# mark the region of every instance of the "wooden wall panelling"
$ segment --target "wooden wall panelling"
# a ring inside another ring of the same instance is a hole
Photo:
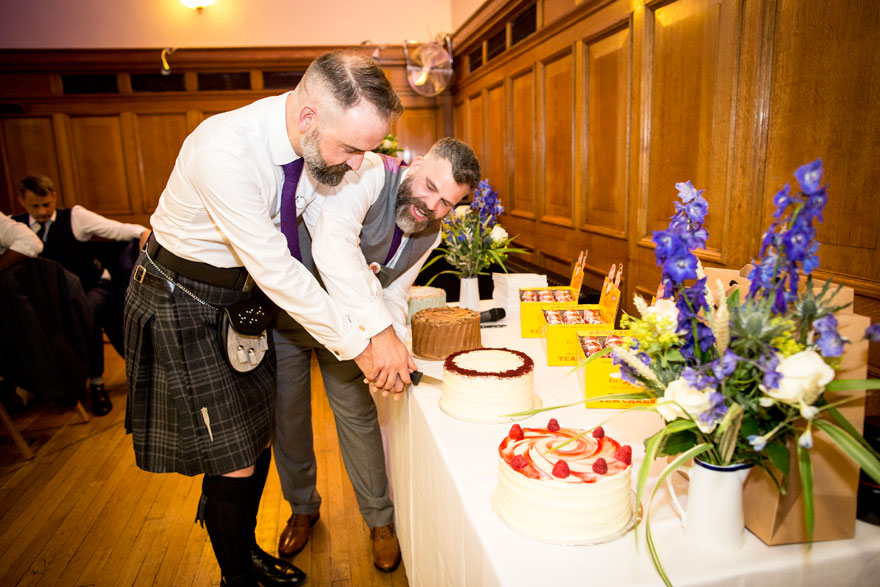
[[[123,160],[123,173],[127,190],[129,205],[129,214],[117,214],[117,219],[123,221],[139,222],[145,214],[143,207],[144,196],[143,171],[143,162],[138,144],[137,122],[135,113],[130,112],[121,112],[119,119],[120,123]]]
[[[439,123],[437,109],[421,108],[407,108],[397,122],[392,130],[396,137],[400,147],[409,149],[413,156],[426,154],[438,137],[438,129]]]
[[[540,86],[541,106],[539,110],[539,176],[539,211],[541,222],[569,228],[573,226],[574,204],[573,178],[575,113],[574,108],[575,87],[574,54],[570,45],[565,51],[542,60],[539,69],[541,82]]]
[[[114,215],[129,215],[133,213],[127,177],[120,116],[77,116],[70,118],[70,151],[73,168],[76,202],[91,210]]]
[[[487,89],[486,97],[487,103],[486,153],[482,163],[483,169],[482,174],[499,193],[503,205],[509,192],[508,185],[508,173],[507,126],[506,107],[507,95],[505,82],[504,81]]]
[[[537,155],[536,94],[535,71],[532,66],[511,76],[511,98],[509,114],[512,168],[511,173],[512,179],[507,212],[514,216],[533,221],[538,215],[536,194],[538,173],[537,168]]]
[[[454,103],[453,107],[454,129],[454,136],[457,138],[470,144],[470,137],[468,136],[467,113],[466,102],[462,100]]]
[[[487,150],[484,135],[484,123],[486,119],[483,111],[484,107],[484,100],[483,93],[479,92],[471,96],[467,100],[467,112],[468,110],[466,135],[468,138],[468,142],[479,158],[481,162],[486,160],[486,154]]]
[[[643,147],[648,167],[642,174],[643,183],[639,186],[638,200],[645,212],[638,225],[635,275],[638,285],[652,292],[659,276],[654,256],[651,232],[666,228],[677,200],[675,183],[690,180],[697,189],[705,189],[710,208],[705,222],[710,235],[706,251],[699,254],[706,260],[724,263],[727,256],[723,248],[727,232],[742,234],[741,218],[733,218],[726,212],[731,192],[729,162],[733,139],[732,115],[739,28],[739,1],[677,0],[645,11],[646,24],[645,29],[646,61],[641,87],[643,98],[648,100],[640,134],[647,143]]]
[[[0,120],[6,176],[4,187],[6,194],[3,204],[2,212],[9,214],[24,211],[18,202],[18,181],[25,175],[43,174],[52,178],[58,189],[60,181],[53,123],[51,117],[23,117]]]
[[[583,169],[586,180],[583,184],[584,219],[583,227],[586,231],[621,239],[626,239],[628,186],[627,181],[627,137],[629,113],[630,59],[631,50],[629,27],[583,45],[586,77],[588,90],[586,126],[584,134],[586,144],[586,158]]]
[[[138,181],[142,195],[136,207],[141,214],[152,214],[165,187],[182,144],[189,132],[186,114],[177,113],[173,114],[147,114],[135,115],[135,129],[138,169]]]

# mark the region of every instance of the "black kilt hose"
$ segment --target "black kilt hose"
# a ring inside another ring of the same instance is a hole
[[[252,466],[271,439],[274,422],[275,378],[276,362],[274,348],[270,348],[257,368],[245,374],[236,372],[227,364],[219,333],[221,310],[203,305],[178,287],[171,290],[132,280],[127,291],[124,316],[126,372],[128,381],[128,396],[125,426],[133,436],[137,466],[150,472],[175,472],[190,476],[199,474],[220,475]],[[181,276],[162,267],[167,275],[207,303],[217,308],[248,299],[259,292],[256,288],[248,292],[221,288]],[[161,277],[142,251],[137,263],[151,274]]]

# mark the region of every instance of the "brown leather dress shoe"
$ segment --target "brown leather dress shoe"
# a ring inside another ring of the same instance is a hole
[[[390,572],[395,570],[399,564],[401,559],[401,554],[398,540],[393,525],[387,525],[371,529],[373,562],[375,567],[384,572]]]
[[[319,513],[311,514],[293,514],[289,519],[286,526],[281,535],[279,541],[278,552],[280,556],[287,557],[293,556],[303,549],[309,539],[312,526],[319,520]]]

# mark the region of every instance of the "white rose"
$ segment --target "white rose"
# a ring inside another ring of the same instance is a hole
[[[825,386],[834,378],[834,370],[826,364],[819,354],[811,350],[807,350],[791,355],[780,362],[776,369],[781,375],[777,389],[764,389],[764,393],[775,400],[792,405],[802,404],[811,405],[815,402],[824,390]]]
[[[492,242],[497,243],[505,241],[508,237],[508,233],[504,228],[499,225],[495,225],[492,229],[490,233],[490,238]]]
[[[467,216],[470,210],[470,207],[466,205],[462,205],[455,208],[454,215],[459,218],[463,218]]]
[[[695,420],[702,431],[708,433],[715,427],[715,423],[707,424],[700,421],[700,415],[707,411],[711,405],[711,389],[700,390],[690,386],[683,378],[679,378],[668,385],[662,398],[657,399],[656,409],[667,422],[680,418],[690,417]]]

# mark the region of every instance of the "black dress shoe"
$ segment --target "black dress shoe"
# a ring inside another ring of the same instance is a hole
[[[98,384],[96,385],[90,385],[90,393],[93,413],[97,416],[102,416],[108,414],[112,409],[112,404],[110,400],[103,384]]]
[[[255,545],[250,552],[253,566],[253,571],[261,585],[265,587],[283,587],[299,585],[305,582],[306,574],[294,565],[284,560],[272,556]]]

